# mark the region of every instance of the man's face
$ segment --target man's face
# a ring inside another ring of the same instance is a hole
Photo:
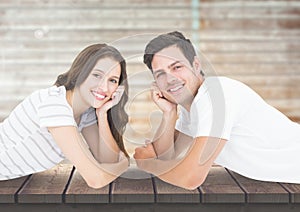
[[[175,46],[171,46],[166,48],[165,48],[155,54],[152,61],[152,65],[153,75],[158,87],[166,99],[174,103],[186,106],[191,104],[193,99],[197,93],[198,89],[201,85],[200,64],[197,59],[194,60],[193,67],[185,57],[179,48]]]

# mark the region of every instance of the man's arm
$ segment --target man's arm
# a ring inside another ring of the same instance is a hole
[[[194,189],[199,186],[204,182],[209,171],[214,161],[221,151],[225,144],[226,140],[217,138],[209,137],[198,137],[193,140],[192,145],[184,158],[165,161],[153,158],[146,158],[142,156],[145,155],[149,156],[149,152],[152,152],[150,144],[144,149],[139,149],[139,152],[136,151],[134,156],[137,161],[138,166],[142,169],[155,175],[161,179],[165,181],[174,185],[188,189]]]
[[[174,142],[175,126],[176,121],[177,117],[177,113],[176,110],[173,110],[168,112],[164,112],[163,115],[162,120],[156,132],[153,140],[152,143],[156,153],[157,157],[161,159],[169,159],[174,158],[175,154]]]
[[[168,100],[164,98],[161,92],[158,88],[155,82],[154,82],[151,87],[152,90],[151,93],[152,98],[156,105],[161,109],[163,113],[162,120],[156,132],[152,142],[154,148],[156,153],[157,157],[161,159],[170,159],[174,157],[175,153],[174,144],[174,140],[175,126],[177,118],[177,105],[168,101]]]

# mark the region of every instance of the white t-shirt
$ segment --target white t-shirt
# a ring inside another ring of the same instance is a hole
[[[93,108],[90,108],[82,114],[79,126],[76,123],[73,116],[73,111],[66,99],[66,90],[64,86],[53,86],[47,89],[42,89],[33,93],[17,106],[12,112],[0,125],[0,180],[5,180],[19,177],[46,170],[54,166],[66,158],[57,145],[50,133],[48,132],[47,127],[64,126],[77,126],[79,131],[83,128],[93,124],[97,122],[95,111]]]
[[[266,181],[300,183],[300,125],[294,122],[289,119],[279,111],[265,102],[261,97],[250,88],[241,82],[224,77],[208,77],[200,87],[196,96],[191,106],[190,113],[180,106],[179,118],[176,124],[176,129],[194,138],[201,136],[211,136],[226,139],[227,141],[223,149],[214,162],[249,178]]]

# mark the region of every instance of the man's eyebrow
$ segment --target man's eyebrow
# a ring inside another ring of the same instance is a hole
[[[178,63],[180,63],[180,61],[176,61],[174,62],[167,67],[170,68]]]
[[[153,70],[153,75],[158,75],[156,74],[161,73],[165,71],[163,69],[159,69],[157,70]]]
[[[176,61],[174,62],[169,65],[168,64],[168,68],[170,68],[178,63],[182,63],[180,61]],[[163,69],[159,69],[157,70],[153,70],[153,74],[164,72],[164,70]]]

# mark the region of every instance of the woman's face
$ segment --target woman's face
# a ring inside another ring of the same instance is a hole
[[[121,67],[119,63],[113,59],[107,57],[99,59],[93,68],[86,80],[81,84],[79,88],[79,92],[83,101],[90,107],[99,108],[106,102],[111,99],[112,95],[118,87],[121,73]]]

